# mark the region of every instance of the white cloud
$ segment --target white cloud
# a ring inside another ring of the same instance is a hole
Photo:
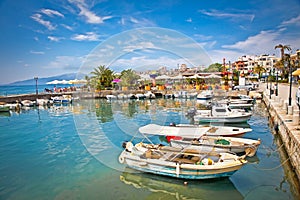
[[[254,14],[237,13],[228,13],[215,10],[205,11],[207,10],[199,10],[199,12],[205,15],[214,17],[223,18],[230,18],[236,20],[244,19],[248,20],[252,22],[254,20],[255,16]]]
[[[48,38],[50,41],[54,41],[57,42],[63,39],[64,39],[64,38],[52,36],[48,36]]]
[[[223,45],[222,48],[235,49],[242,51],[240,52],[256,53],[256,54],[265,53],[270,51],[270,49],[274,49],[274,46],[278,43],[278,39],[280,35],[280,32],[272,31],[262,31],[258,34],[253,36],[248,37],[245,41],[239,41],[232,45]]]
[[[48,29],[51,30],[55,30],[56,26],[52,25],[53,24],[49,21],[44,20],[42,19],[42,15],[40,14],[35,14],[31,16],[32,19],[44,26]]]
[[[85,18],[88,23],[95,24],[100,24],[104,23],[104,21],[109,19],[113,17],[111,16],[106,16],[102,17],[98,16],[90,10],[89,10],[87,5],[84,0],[69,0],[70,3],[72,3],[78,7],[80,11],[79,15],[85,17]]]
[[[205,40],[205,41],[208,40],[212,39],[212,36],[210,36],[199,34],[194,34],[193,37],[197,40],[202,40],[200,41]]]
[[[74,29],[72,27],[65,24],[62,24],[60,25],[67,29],[72,31]]]
[[[300,26],[300,15],[297,15],[299,16],[289,19],[291,20],[283,21],[280,26],[291,25],[295,25]]]
[[[41,54],[39,55],[45,54],[45,52],[37,51],[35,51],[31,50],[30,53],[33,54]]]
[[[123,16],[119,22],[121,25],[125,25],[125,18],[124,20]]]
[[[83,59],[82,57],[70,56],[57,56],[54,61],[50,62],[47,66],[44,66],[44,68],[49,69],[53,69],[62,70],[65,74],[66,70],[68,70],[73,71],[74,73],[74,69],[79,69],[80,66]]]
[[[57,11],[49,9],[42,9],[41,12],[46,15],[51,17],[55,16],[64,17],[64,15]]]
[[[127,59],[123,59],[123,58],[115,60],[113,63],[110,63],[110,66],[113,70],[120,71],[124,69],[131,68],[138,71],[142,71],[156,69],[161,66],[165,66],[171,68],[176,68],[178,64],[184,64],[182,63],[188,64],[189,67],[193,67],[187,62],[188,61],[182,58],[178,58],[176,59],[164,56],[153,58],[149,58],[145,56],[136,56]]]
[[[72,40],[81,41],[99,41],[99,35],[93,32],[88,32],[85,34],[76,34],[71,37]]]
[[[191,23],[193,21],[191,20],[193,19],[189,18],[185,21]]]
[[[127,52],[131,52],[136,50],[145,49],[155,48],[155,45],[153,43],[149,42],[141,42],[134,45],[130,45],[126,46],[123,47],[123,51]]]
[[[133,23],[137,23],[136,24],[140,22],[136,19],[132,17],[130,17],[130,21]]]

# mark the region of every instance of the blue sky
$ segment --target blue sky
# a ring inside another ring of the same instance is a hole
[[[33,78],[34,76],[45,77],[75,72],[83,72],[87,73],[100,65],[108,66],[117,72],[129,68],[145,70],[164,65],[170,68],[175,68],[179,64],[186,63],[189,67],[198,66],[207,66],[212,63],[222,63],[222,59],[233,62],[242,55],[274,54],[279,57],[279,50],[273,47],[278,44],[286,44],[291,46],[293,52],[300,48],[300,0],[257,0],[251,1],[229,0],[225,1],[219,0],[192,0],[188,1],[180,0],[166,0],[162,1],[136,0],[117,1],[113,0],[50,0],[32,0],[20,1],[0,0],[0,22],[1,30],[0,34],[1,62],[0,84]]]

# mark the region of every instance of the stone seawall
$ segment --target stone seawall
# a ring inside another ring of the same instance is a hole
[[[278,97],[272,96],[272,99],[269,99],[269,95],[265,93],[263,95],[263,100],[265,103],[269,113],[270,119],[274,126],[274,133],[279,135],[282,141],[288,156],[288,159],[292,165],[292,169],[295,173],[297,177],[293,177],[297,179],[298,185],[295,189],[299,192],[300,188],[299,189],[300,181],[300,135],[299,112],[299,106],[295,105],[288,106],[288,102]]]
[[[65,95],[71,95],[75,97],[79,97],[83,99],[100,98],[106,98],[106,95],[133,94],[142,93],[148,92],[144,90],[130,90],[126,91],[114,90],[102,90],[98,92],[77,91],[75,92],[49,93],[41,93],[37,95],[35,94],[12,95],[10,96],[0,96],[0,102],[13,103],[17,101],[28,100],[34,101],[38,98],[39,99],[50,99],[51,97]],[[235,96],[239,94],[247,94],[247,92],[245,91],[234,91],[228,90],[230,91],[220,90],[214,90],[214,96],[217,97]],[[164,90],[160,91],[158,90],[156,91],[152,91],[158,98],[162,97],[166,94],[171,94],[177,91],[169,90]],[[192,91],[192,90],[188,92],[201,92],[199,91]],[[259,96],[260,98],[260,93]]]

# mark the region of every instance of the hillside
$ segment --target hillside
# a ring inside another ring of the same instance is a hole
[[[43,85],[47,83],[48,82],[56,80],[68,80],[79,79],[83,79],[85,75],[84,74],[70,73],[68,74],[64,74],[56,76],[41,78],[38,79],[38,83],[39,85]],[[33,79],[26,79],[28,80],[17,81],[6,85],[33,85],[35,84],[35,80]]]

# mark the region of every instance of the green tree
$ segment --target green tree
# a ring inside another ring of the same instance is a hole
[[[253,72],[259,75],[259,80],[261,77],[262,72],[266,72],[266,69],[263,67],[259,65],[255,66],[253,71],[255,71]]]
[[[131,69],[126,69],[128,70],[123,70],[121,73],[121,83],[120,81],[121,86],[133,86],[140,77],[136,72]]]
[[[100,66],[94,69],[95,70],[91,72],[92,75],[91,80],[91,84],[97,89],[104,89],[112,86],[112,82],[114,78],[114,72],[108,68],[104,65],[100,65]]]
[[[284,51],[286,50],[290,51],[291,49],[290,45],[285,45],[279,44],[275,46],[275,49],[279,48],[280,49],[281,59],[281,60],[276,62],[275,65],[277,69],[281,69],[283,77],[286,79],[288,78],[288,68],[287,70],[284,66],[285,55]]]
[[[285,55],[284,51],[285,49],[289,51],[291,50],[291,49],[290,45],[285,45],[279,44],[275,46],[275,49],[279,48],[280,49],[281,57],[281,61],[283,61],[284,57],[284,53]]]
[[[205,69],[204,68],[204,72],[222,72],[223,68],[223,65],[219,63],[216,63],[209,65],[209,67]]]

